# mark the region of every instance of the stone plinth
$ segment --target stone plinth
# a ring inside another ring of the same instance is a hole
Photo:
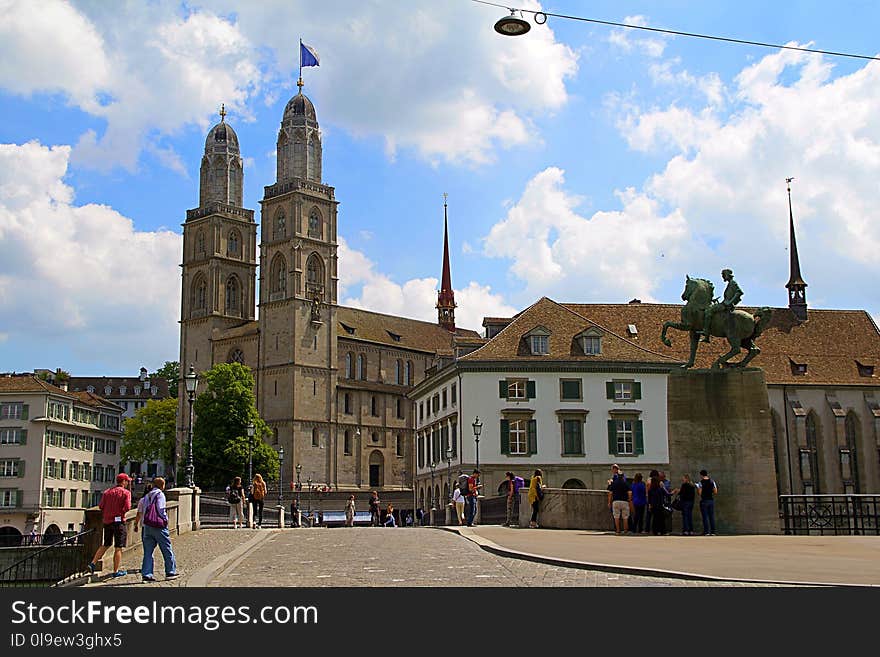
[[[558,489],[548,488],[540,505],[538,515],[538,525],[544,528],[573,529],[584,529],[606,531],[614,528],[607,502],[607,491],[575,489]],[[524,487],[520,490],[519,527],[528,527],[531,518],[532,508],[528,500],[528,488]]]
[[[679,370],[671,373],[668,382],[668,412],[670,476],[673,487],[679,487],[682,473],[689,473],[695,483],[699,480],[699,471],[705,468],[720,490],[715,502],[716,530],[722,533],[780,533],[769,399],[763,371],[756,368],[721,370]],[[694,512],[695,532],[702,530],[698,499]],[[674,528],[680,528],[680,514],[676,513]]]

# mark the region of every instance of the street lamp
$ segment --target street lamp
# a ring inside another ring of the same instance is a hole
[[[191,363],[188,374],[184,376],[186,391],[188,396],[189,410],[189,423],[188,436],[189,440],[188,457],[186,468],[186,478],[187,486],[191,488],[195,488],[194,477],[193,448],[193,405],[198,383],[198,377]]]
[[[436,510],[436,498],[434,484],[436,463],[432,461],[429,465],[431,473],[431,510],[434,511]]]
[[[283,446],[279,446],[279,477],[278,500],[278,506],[281,507],[282,505],[283,483],[283,472],[284,450]]]
[[[301,463],[295,466],[297,480],[296,483],[296,504],[298,510],[300,506],[300,499],[301,483],[300,478],[302,467]]]
[[[308,500],[307,517],[312,517],[310,512],[311,508],[312,490],[312,479],[310,474],[307,480],[307,485],[309,493],[308,496]]]
[[[447,469],[448,495],[447,504],[451,503],[452,499],[452,493],[451,470],[452,451],[451,447],[447,447],[446,451]]]
[[[248,439],[248,486],[252,485],[253,477],[253,465],[252,460],[253,444],[253,440],[255,433],[255,426],[253,422],[249,422],[246,428]]]
[[[512,15],[503,17],[496,22],[494,26],[495,31],[506,36],[518,36],[527,33],[530,29],[530,25],[525,19],[515,17],[516,9],[510,9]]]
[[[474,435],[475,439],[476,455],[476,469],[479,470],[479,441],[482,428],[483,424],[480,421],[478,415],[472,425]]]

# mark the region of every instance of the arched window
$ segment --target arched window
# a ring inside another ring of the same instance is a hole
[[[238,231],[234,230],[231,230],[228,235],[227,240],[227,255],[231,257],[240,257],[240,237]]]
[[[782,494],[782,472],[780,468],[779,451],[780,446],[779,443],[780,438],[779,417],[775,410],[771,409],[771,423],[773,443],[773,450],[775,470],[777,474],[776,479],[777,497]]]
[[[240,288],[238,280],[235,276],[230,276],[226,284],[225,306],[226,314],[232,315],[236,315],[239,313],[240,305]]]
[[[227,359],[227,363],[237,363],[244,364],[245,358],[242,350],[238,348],[233,348],[230,352]]]
[[[312,431],[312,439],[311,437],[313,447],[318,447],[320,438],[319,437],[319,432],[317,428],[313,428]]]
[[[349,379],[353,378],[354,355],[350,352],[348,352],[345,357],[345,377]]]
[[[856,494],[860,492],[857,454],[858,436],[858,416],[851,410],[847,415],[844,423],[845,447],[840,448],[839,453],[841,473],[841,478],[843,485],[844,493],[851,494]]]
[[[366,380],[366,357],[362,354],[357,355],[357,379]]]
[[[349,455],[352,453],[351,438],[351,432],[347,430],[344,433],[344,441],[343,445],[344,449],[344,454]]]
[[[315,252],[309,258],[307,262],[306,293],[312,299],[315,295],[323,299],[324,277],[324,270],[322,260]]]
[[[395,381],[398,385],[402,385],[404,382],[403,376],[404,376],[403,370],[403,366],[402,362],[399,358],[395,364]]]
[[[205,236],[203,232],[199,231],[197,235],[196,242],[196,254],[205,254]]]
[[[371,414],[374,416],[378,416],[377,398],[374,394],[372,397],[371,395]]]
[[[199,274],[193,282],[191,302],[191,306],[193,310],[204,310],[206,306],[206,287],[207,289],[205,278]]]
[[[396,456],[400,457],[404,456],[404,449],[403,438],[401,434],[396,434]]]
[[[308,236],[317,239],[322,239],[323,235],[323,222],[316,208],[313,208],[309,215],[309,219]]]
[[[281,239],[286,237],[286,220],[284,212],[281,211],[276,215],[273,235],[273,239]]]
[[[384,460],[382,454],[379,450],[375,450],[370,454],[369,461],[369,486],[373,488],[384,485]]]
[[[405,367],[405,385],[412,385],[413,381],[413,365],[412,361],[407,361]]]
[[[286,261],[281,254],[277,254],[272,263],[271,272],[270,289],[273,294],[282,293],[286,293],[287,273]]]
[[[811,411],[807,416],[805,421],[806,447],[799,450],[800,470],[804,494],[811,495],[821,493],[819,477],[817,444],[818,440],[818,434],[817,419],[815,413]]]

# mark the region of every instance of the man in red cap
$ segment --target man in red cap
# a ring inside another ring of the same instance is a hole
[[[93,559],[88,565],[89,570],[94,573],[96,568],[96,564],[112,544],[115,548],[113,558],[114,570],[113,577],[121,577],[126,575],[127,571],[120,568],[123,549],[126,545],[127,533],[125,521],[125,515],[131,508],[131,493],[129,489],[131,479],[126,473],[121,473],[116,476],[116,485],[105,490],[102,495],[99,506],[102,512],[103,530],[103,543],[98,549]]]

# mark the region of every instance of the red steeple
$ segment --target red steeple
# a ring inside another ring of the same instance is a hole
[[[444,193],[444,238],[442,272],[441,288],[438,294],[438,301],[436,307],[438,311],[438,324],[444,328],[451,332],[455,332],[455,323],[454,310],[456,306],[451,281],[448,241],[448,231],[447,208],[446,199],[448,194]]]

